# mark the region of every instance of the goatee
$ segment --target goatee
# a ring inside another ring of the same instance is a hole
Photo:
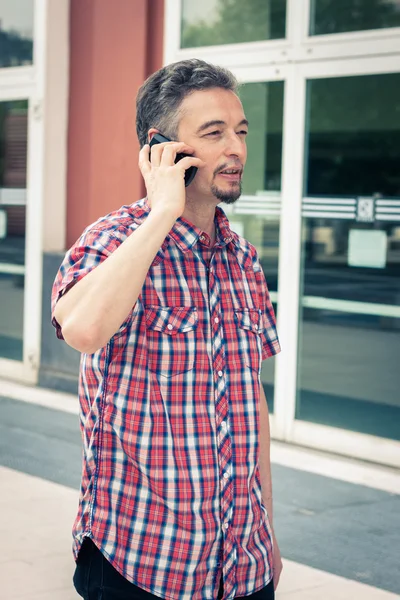
[[[225,203],[229,205],[235,203],[241,195],[242,191],[242,186],[240,182],[238,187],[229,191],[224,191],[212,184],[211,190],[214,196],[221,202]]]

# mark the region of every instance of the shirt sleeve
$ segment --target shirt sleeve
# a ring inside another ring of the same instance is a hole
[[[52,290],[51,301],[52,323],[56,330],[56,334],[59,339],[64,339],[62,333],[61,327],[54,316],[54,311],[59,298],[65,294],[68,290],[86,275],[100,264],[120,245],[122,241],[109,232],[98,230],[86,230],[73,246],[67,253],[60,267],[55,279]]]
[[[264,273],[256,254],[254,264],[254,269],[256,277],[260,306],[263,318],[263,328],[261,333],[262,343],[262,360],[265,360],[279,353],[281,349],[276,327],[276,320],[274,311],[270,297],[267,284]]]

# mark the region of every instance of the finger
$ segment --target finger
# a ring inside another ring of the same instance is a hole
[[[161,162],[161,156],[163,152],[164,148],[166,144],[162,143],[163,144],[155,144],[151,147],[150,154],[150,162],[152,166],[159,167]]]
[[[275,592],[277,588],[279,583],[281,572],[281,570],[278,571],[280,572],[274,571],[273,581],[274,579],[274,590]]]
[[[161,144],[154,144],[151,148],[150,157],[150,161],[153,167],[158,167],[162,164],[168,166],[173,165],[175,158],[168,163],[171,148],[175,149],[175,155],[178,151],[182,152],[182,148],[190,148],[181,142],[164,142]],[[168,148],[167,157],[165,161],[162,160],[164,155],[164,151]]]
[[[151,171],[151,167],[149,159],[150,150],[150,146],[147,144],[140,150],[139,154],[139,158],[138,165],[141,172],[143,176],[144,176]]]
[[[203,168],[206,164],[206,163],[200,159],[195,157],[186,157],[182,159],[177,163],[176,162],[176,166],[179,167],[185,171],[189,168],[193,166],[199,168]]]
[[[176,159],[178,153],[192,154],[194,149],[182,143],[178,144],[166,144],[161,157],[161,166],[172,166]]]
[[[162,152],[161,161],[160,165],[165,166],[171,166],[174,164],[177,152],[175,147],[170,144],[166,145]]]

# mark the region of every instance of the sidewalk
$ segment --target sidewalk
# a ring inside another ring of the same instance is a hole
[[[75,514],[77,502],[77,492],[66,487],[2,467],[0,467],[0,476],[2,491],[0,498],[0,565],[1,597],[5,600],[77,600],[79,596],[74,592],[71,582],[74,566],[71,550],[71,527]],[[286,560],[284,560],[284,570],[277,595],[277,600],[394,600],[399,596]]]
[[[57,444],[66,466],[78,460],[64,449],[62,437],[68,438],[77,425],[76,416],[76,400],[44,391],[25,389],[20,395],[26,395],[23,402],[18,402],[18,387],[14,387],[14,400],[0,398],[1,422],[0,464],[9,466],[0,466],[0,600],[78,600],[71,583],[74,566],[71,549],[71,528],[76,513],[78,497],[76,472],[72,476],[60,469],[59,483],[51,482],[53,471],[46,471],[46,465],[55,454],[52,449]],[[352,512],[358,515],[367,536],[373,535],[371,527],[382,527],[381,541],[384,548],[391,544],[389,527],[382,522],[368,523],[362,512],[368,504],[372,514],[379,516],[375,502],[383,502],[382,511],[389,511],[392,497],[397,501],[400,490],[400,474],[392,471],[331,457],[281,444],[272,443],[272,458],[277,476],[276,494],[278,498],[275,518],[281,529],[282,548],[291,549],[285,554],[307,563],[307,553],[301,549],[301,544],[315,544],[318,550],[326,546],[325,539],[321,545],[321,534],[325,535],[321,518],[340,518],[349,540],[354,534],[346,510],[350,503]],[[277,600],[395,600],[399,595],[284,558],[284,569],[277,594]],[[314,502],[297,504],[293,482],[312,492]],[[320,509],[325,501],[319,485],[329,489],[327,494],[332,500],[331,504]],[[54,422],[65,428],[59,432],[58,439],[54,439]],[[392,556],[399,556],[400,547],[395,546],[388,549]],[[304,506],[312,507],[316,514],[308,514],[303,510]],[[389,568],[383,553],[381,569]],[[321,566],[346,575],[345,570]],[[282,488],[289,483],[291,487],[287,496]],[[46,427],[53,432],[53,439],[47,438]],[[339,551],[341,562],[347,561],[346,554]],[[328,540],[332,556],[339,553],[332,549],[332,540]],[[35,447],[33,440],[41,437],[43,442]],[[361,557],[366,570],[372,567]],[[344,489],[346,496],[346,504],[340,496]],[[26,461],[32,458],[36,470]],[[43,456],[43,448],[48,446],[47,456]],[[30,469],[39,476],[26,474]],[[287,480],[287,472],[296,479]],[[9,449],[11,444],[15,444],[15,451]],[[40,470],[39,463],[43,464],[43,475]],[[328,473],[330,478],[326,479],[321,475]],[[334,523],[335,530],[341,528]]]

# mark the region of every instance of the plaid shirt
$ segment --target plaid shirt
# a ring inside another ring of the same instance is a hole
[[[76,558],[85,536],[91,537],[107,559],[127,580],[159,597],[176,600],[217,598],[220,579],[223,575],[225,599],[249,595],[264,587],[272,578],[272,540],[267,512],[262,500],[259,466],[259,414],[261,361],[279,352],[274,313],[255,248],[231,230],[223,210],[216,208],[217,239],[211,250],[209,236],[182,218],[178,219],[152,263],[138,300],[124,323],[106,346],[92,355],[82,354],[79,390],[84,451],[82,482],[79,509],[74,526],[74,553]],[[67,254],[55,280],[52,297],[53,309],[61,294],[103,261],[146,219],[149,209],[145,199],[131,206],[125,206],[91,225]],[[59,337],[63,338],[58,324],[53,320]]]

